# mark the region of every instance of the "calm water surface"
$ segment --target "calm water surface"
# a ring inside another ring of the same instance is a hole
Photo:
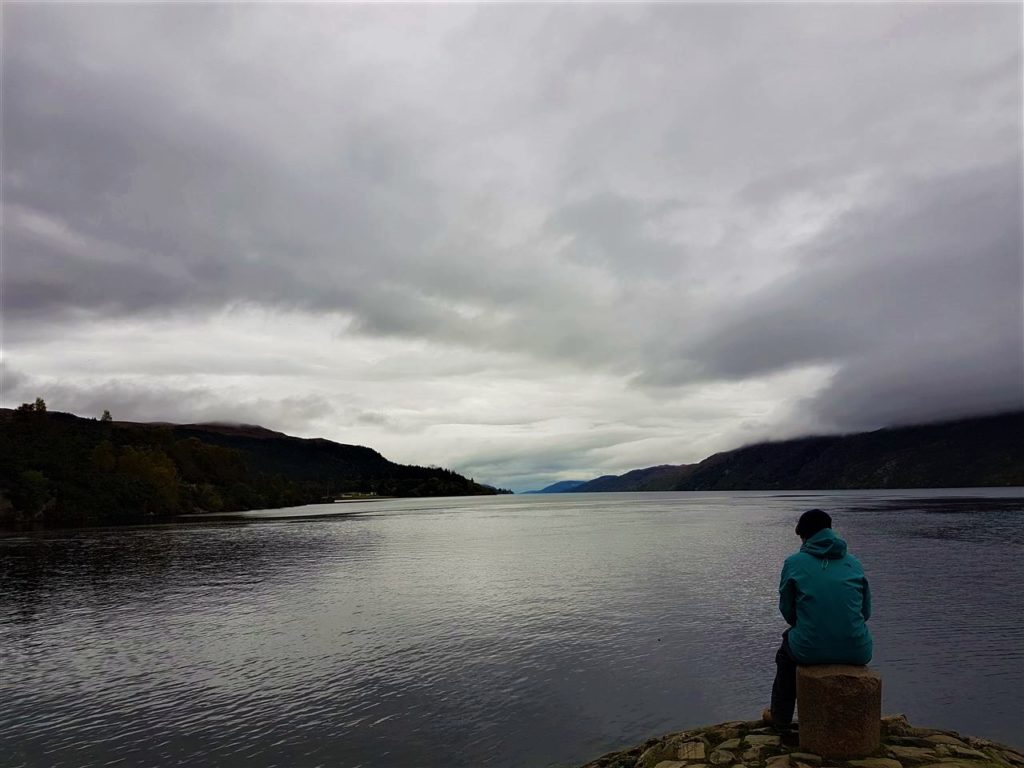
[[[874,593],[875,666],[884,676],[884,710],[906,712],[914,723],[948,727],[1024,747],[1024,489],[927,492],[607,494],[405,500],[249,514],[231,521],[0,537],[0,764],[7,766],[498,766],[510,768],[571,765],[662,732],[731,719],[754,718],[767,701],[782,621],[775,607],[780,561],[799,544],[791,529],[800,510],[824,506],[867,569]]]

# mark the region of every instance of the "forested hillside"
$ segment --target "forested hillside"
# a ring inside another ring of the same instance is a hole
[[[891,428],[849,435],[820,436],[756,444],[712,455],[698,464],[666,465],[637,470],[618,476],[603,476],[573,488],[567,492],[694,490],[847,489],[982,487],[989,486],[1024,486],[1024,411],[927,425]]]
[[[0,409],[0,523],[46,525],[117,524],[147,521],[195,511],[231,511],[288,506],[332,500],[342,494],[375,494],[379,496],[435,496],[493,494],[499,491],[442,468],[393,464],[371,448],[293,437],[254,426],[144,424],[112,421],[107,413],[100,421],[47,410],[41,399],[16,410]]]

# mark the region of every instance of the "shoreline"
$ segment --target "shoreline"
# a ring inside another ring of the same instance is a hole
[[[849,760],[825,759],[818,755],[800,751],[797,724],[787,729],[768,727],[760,721],[733,721],[666,734],[626,749],[611,752],[584,764],[579,768],[839,768],[843,766],[847,768],[1024,768],[1024,755],[1020,749],[981,738],[963,735],[955,731],[915,727],[901,714],[882,717],[882,745],[873,754]]]

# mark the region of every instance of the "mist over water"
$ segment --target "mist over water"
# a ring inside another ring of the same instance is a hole
[[[864,564],[874,595],[875,666],[883,675],[883,709],[928,724],[1024,746],[1024,564],[1024,489],[962,491],[607,494],[399,500],[245,514],[229,520],[156,527],[53,532],[0,538],[0,749],[4,766],[176,765],[337,766],[567,766],[670,730],[756,716],[767,702],[782,620],[775,604],[780,563],[799,543],[792,530],[798,512],[818,505],[832,512],[837,530]]]

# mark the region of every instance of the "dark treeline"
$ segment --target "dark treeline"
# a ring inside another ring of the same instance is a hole
[[[0,523],[51,526],[139,523],[198,511],[218,512],[290,506],[327,501],[346,494],[371,494],[379,496],[441,496],[495,494],[500,491],[442,468],[398,465],[369,448],[293,437],[257,427],[214,425],[172,425],[113,422],[108,412],[99,421],[47,410],[42,399],[14,410],[0,409]]]

